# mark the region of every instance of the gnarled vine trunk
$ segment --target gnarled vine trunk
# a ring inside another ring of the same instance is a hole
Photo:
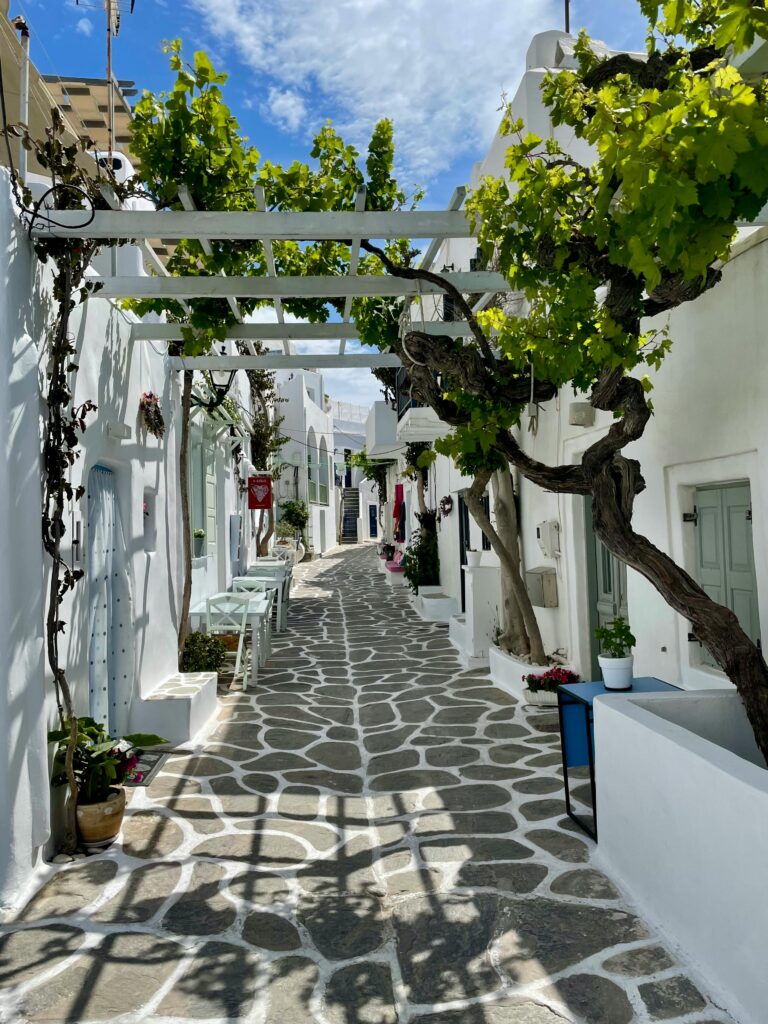
[[[522,659],[530,658],[531,664],[542,665],[547,663],[539,626],[522,575],[517,516],[512,478],[508,469],[493,471],[487,470],[479,472],[465,495],[467,506],[500,560],[502,600],[499,646],[504,651]],[[482,497],[490,480],[493,486],[496,521],[495,529],[486,513]]]

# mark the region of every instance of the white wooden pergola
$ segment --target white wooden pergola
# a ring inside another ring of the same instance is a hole
[[[437,284],[382,275],[358,274],[361,240],[416,239],[426,243],[419,267],[430,270],[445,240],[473,237],[471,225],[461,208],[466,190],[456,189],[446,211],[365,211],[365,189],[358,190],[354,212],[266,212],[263,189],[255,189],[256,212],[197,211],[187,189],[179,190],[184,210],[169,212],[123,210],[110,200],[111,209],[87,214],[83,211],[55,211],[55,222],[38,221],[33,230],[36,235],[73,238],[115,239],[138,244],[154,276],[112,276],[99,278],[98,299],[147,298],[175,300],[188,312],[190,299],[205,298],[226,299],[236,322],[228,327],[225,341],[246,343],[240,346],[222,346],[230,352],[170,360],[173,368],[200,370],[383,367],[401,365],[398,356],[373,350],[349,352],[346,345],[358,337],[351,313],[355,297],[402,297],[417,300],[444,293]],[[170,276],[149,242],[160,237],[168,242],[195,238],[209,254],[212,241],[224,240],[262,242],[268,274],[260,277],[198,276]],[[342,240],[350,245],[350,263],[346,275],[310,276],[280,276],[276,272],[272,243],[285,240],[300,241]],[[282,301],[293,298],[344,299],[342,321],[317,324],[285,323]],[[475,308],[482,308],[493,295],[508,290],[507,281],[495,271],[448,272],[443,276],[465,295],[480,296]],[[181,340],[183,324],[134,324],[131,337],[136,342]],[[470,334],[467,322],[425,318],[414,323],[415,329],[463,338]],[[242,299],[268,300],[275,310],[275,323],[246,323],[239,304]],[[339,341],[336,353],[293,353],[292,342]],[[253,342],[282,342],[282,349],[257,355]]]

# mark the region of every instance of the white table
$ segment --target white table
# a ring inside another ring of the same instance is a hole
[[[268,583],[281,583],[281,588],[278,599],[277,616],[277,630],[282,633],[287,627],[287,622],[292,576],[292,568],[282,559],[266,559],[260,559],[248,567],[247,579]]]
[[[271,653],[271,642],[270,638],[272,598],[271,594],[255,593],[249,596],[248,621],[251,628],[251,684],[256,685],[258,681],[258,670],[260,663],[264,663]],[[190,628],[205,631],[207,620],[207,599],[198,603],[190,609]],[[219,594],[209,595],[213,597],[232,597],[232,593],[224,592]],[[247,688],[244,681],[244,689]]]

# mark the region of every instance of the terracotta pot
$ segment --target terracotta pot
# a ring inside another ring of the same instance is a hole
[[[77,822],[81,845],[87,849],[100,849],[109,846],[116,839],[122,824],[126,802],[125,791],[121,788],[113,788],[110,796],[106,801],[95,803],[77,805]]]

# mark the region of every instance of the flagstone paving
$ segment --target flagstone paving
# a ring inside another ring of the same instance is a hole
[[[389,589],[368,546],[298,568],[289,631],[276,637],[275,652],[254,693],[224,692],[217,722],[202,746],[171,757],[148,789],[134,790],[120,843],[104,853],[62,868],[42,887],[15,921],[0,929],[0,1020],[42,1022],[246,1021],[256,1024],[553,1024],[564,1020],[600,1024],[661,1021],[714,1024],[730,1019],[712,1005],[656,934],[624,904],[616,887],[594,864],[594,847],[563,814],[556,716],[526,711],[490,683],[486,672],[462,670],[442,626],[423,623],[412,612],[406,591]]]

